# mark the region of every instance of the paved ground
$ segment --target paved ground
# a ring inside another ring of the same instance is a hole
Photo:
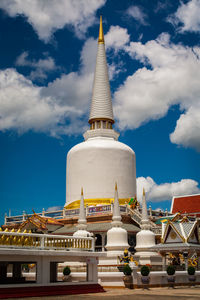
[[[130,299],[141,300],[170,300],[176,299],[184,300],[188,299],[189,300],[193,300],[200,299],[200,286],[192,288],[186,288],[178,287],[174,289],[166,288],[152,288],[148,290],[134,289],[136,290],[122,289],[107,289],[105,293],[92,294],[80,295],[59,296],[55,297],[56,296],[42,297],[24,298],[22,299],[31,300],[65,300],[63,299],[70,300],[98,300],[102,299],[109,300],[132,300]]]

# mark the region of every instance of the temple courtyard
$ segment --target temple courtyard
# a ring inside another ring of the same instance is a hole
[[[167,288],[152,288],[148,290],[136,289],[132,290],[128,289],[105,289],[106,293],[97,293],[80,295],[58,296],[40,297],[22,298],[19,299],[40,300],[38,299],[47,300],[61,300],[68,299],[66,300],[85,299],[91,300],[96,299],[100,299],[104,298],[106,300],[126,300],[130,299],[143,300],[153,300],[157,298],[162,300],[181,299],[200,299],[200,285],[193,288],[177,287],[175,289]]]

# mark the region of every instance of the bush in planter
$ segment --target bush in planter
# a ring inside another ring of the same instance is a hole
[[[70,275],[71,271],[70,267],[68,266],[66,266],[63,270],[63,275],[66,276]]]
[[[125,276],[123,278],[124,284],[126,288],[128,288],[132,289],[133,287],[133,279],[131,275],[132,271],[132,270],[129,265],[130,264],[125,264],[123,267],[123,272]]]
[[[145,266],[142,266],[140,271],[142,276],[148,276],[150,272],[150,269],[147,265],[143,265]]]
[[[187,270],[189,276],[190,275],[195,275],[195,268],[193,266],[189,266]]]
[[[125,264],[123,268],[123,271],[124,275],[129,276],[131,275],[132,271],[132,270],[129,265],[130,264]]]
[[[175,267],[173,265],[169,265],[167,268],[167,270],[166,270],[168,275],[173,276],[175,273]]]

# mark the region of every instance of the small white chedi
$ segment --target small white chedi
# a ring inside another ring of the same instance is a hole
[[[81,196],[80,205],[79,216],[77,228],[79,229],[73,234],[73,236],[78,237],[89,237],[93,235],[93,234],[87,231],[87,223],[85,210],[84,205],[84,199],[83,192],[83,188],[81,188]]]
[[[122,224],[121,219],[119,202],[118,195],[117,184],[115,184],[115,191],[113,209],[113,215],[111,224],[112,228],[107,231],[107,243],[105,247],[106,247],[107,251],[107,258],[100,259],[100,264],[118,264],[118,256],[122,255],[125,249],[129,248],[128,239],[128,235],[126,230],[122,228]]]
[[[150,229],[151,227],[147,211],[146,199],[145,194],[145,190],[143,189],[142,210],[142,212],[141,231],[137,233],[136,238],[136,248],[135,246],[136,252],[134,256],[134,259],[138,261],[140,265],[150,264],[152,265],[156,265],[161,263],[162,259],[162,257],[156,252],[150,249],[151,247],[155,246],[155,235]]]

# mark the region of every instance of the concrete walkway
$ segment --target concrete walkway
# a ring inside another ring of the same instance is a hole
[[[136,290],[122,289],[106,289],[106,293],[91,294],[79,295],[60,296],[46,297],[22,298],[20,299],[33,300],[65,300],[63,299],[70,300],[80,300],[84,299],[91,300],[100,300],[103,298],[106,300],[129,300],[133,299],[138,300],[153,300],[157,299],[168,300],[178,299],[183,300],[193,300],[200,299],[200,286],[197,286],[193,288],[178,287],[174,289],[166,288],[152,288],[148,290],[134,289]]]

